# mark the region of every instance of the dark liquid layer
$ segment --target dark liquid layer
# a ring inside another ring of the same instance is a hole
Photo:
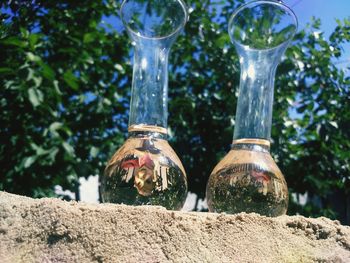
[[[121,203],[129,205],[158,205],[166,207],[168,209],[176,210],[181,209],[185,201],[187,193],[187,184],[186,177],[181,164],[178,158],[166,140],[153,138],[139,138],[129,138],[122,147],[112,158],[106,168],[104,176],[101,179],[101,191],[103,202],[117,203]]]
[[[247,212],[248,213],[253,212],[268,216],[278,216],[286,213],[288,205],[288,190],[284,181],[277,174],[262,168],[258,165],[253,163],[245,164],[234,164],[226,166],[219,170],[214,174],[212,174],[208,183],[207,195],[208,199],[208,204],[211,211],[231,213]]]

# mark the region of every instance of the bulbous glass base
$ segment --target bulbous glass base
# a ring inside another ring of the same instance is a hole
[[[206,193],[208,203],[209,211],[214,212],[224,212],[232,214],[242,212],[253,212],[272,217],[286,214],[288,205],[288,190],[286,182],[283,175],[272,158],[267,147],[255,144],[234,144],[232,149],[214,169],[208,181]]]
[[[129,138],[120,149],[116,152],[107,165],[105,172],[101,179],[100,189],[103,202],[116,203],[121,203],[129,205],[159,205],[171,210],[178,210],[182,208],[187,195],[187,183],[185,171],[178,157],[166,140],[160,134],[151,132],[146,134],[141,133]]]

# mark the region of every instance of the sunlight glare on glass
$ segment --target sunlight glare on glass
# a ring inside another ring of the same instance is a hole
[[[146,58],[143,58],[141,62],[141,65],[142,69],[147,69],[148,63]]]
[[[247,70],[248,76],[249,78],[254,79],[256,74],[255,70],[253,65],[250,65],[248,68],[248,72]]]

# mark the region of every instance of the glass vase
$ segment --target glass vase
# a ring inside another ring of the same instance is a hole
[[[120,16],[134,47],[134,62],[129,121],[128,138],[122,147],[116,152],[108,163],[100,184],[102,202],[121,203],[131,205],[159,205],[174,210],[181,209],[187,196],[187,181],[185,171],[180,160],[167,141],[168,91],[168,58],[171,47],[187,21],[188,16],[185,4],[180,0],[152,0],[148,1],[130,0],[125,0],[121,7]]]
[[[286,213],[288,205],[288,188],[283,175],[270,154],[270,146],[275,73],[278,64],[281,58],[297,30],[297,20],[292,10],[280,2],[272,1],[254,1],[242,6],[233,13],[229,22],[229,34],[238,54],[241,67],[241,73],[233,142],[230,152],[224,157],[214,169],[210,176],[207,186],[206,195],[210,212],[218,212],[235,213],[244,212],[254,212],[268,216],[278,216]]]

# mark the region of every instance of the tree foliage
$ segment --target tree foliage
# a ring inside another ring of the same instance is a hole
[[[54,195],[54,185],[60,185],[65,189],[74,190],[78,184],[78,178],[101,173],[107,160],[122,143],[126,135],[132,71],[130,62],[132,46],[121,25],[118,15],[119,4],[110,0],[94,0],[80,1],[58,0],[38,1],[13,1],[1,7],[0,54],[0,189],[21,194],[37,197]],[[321,31],[321,22],[315,18],[309,27],[300,30],[280,65],[276,76],[274,113],[272,135],[273,139],[272,152],[286,178],[293,197],[308,193],[306,205],[301,205],[291,197],[290,214],[298,213],[315,216],[324,215],[346,221],[344,209],[350,206],[349,180],[350,156],[350,77],[337,67],[336,61],[343,53],[342,46],[350,40],[350,20],[340,21],[331,36],[327,40]],[[190,190],[204,199],[206,183],[212,169],[228,150],[232,139],[240,69],[236,53],[227,33],[228,18],[241,1],[206,1],[192,0],[187,2],[190,8],[190,19],[184,31],[175,44],[171,52],[169,122],[171,133],[171,143],[182,160],[187,171]],[[339,198],[346,205],[339,207]],[[113,21],[113,26],[105,21]]]
[[[93,1],[13,1],[2,10],[1,37],[0,43],[1,53],[1,105],[0,156],[1,188],[13,192],[39,197],[53,194],[53,186],[59,184],[64,188],[74,190],[80,177],[99,173],[112,152],[123,140],[127,118],[125,112],[127,108],[129,87],[131,76],[130,66],[125,62],[128,58],[128,45],[126,35],[121,35],[108,25],[100,24],[105,16],[116,15],[118,6],[113,2]]]

